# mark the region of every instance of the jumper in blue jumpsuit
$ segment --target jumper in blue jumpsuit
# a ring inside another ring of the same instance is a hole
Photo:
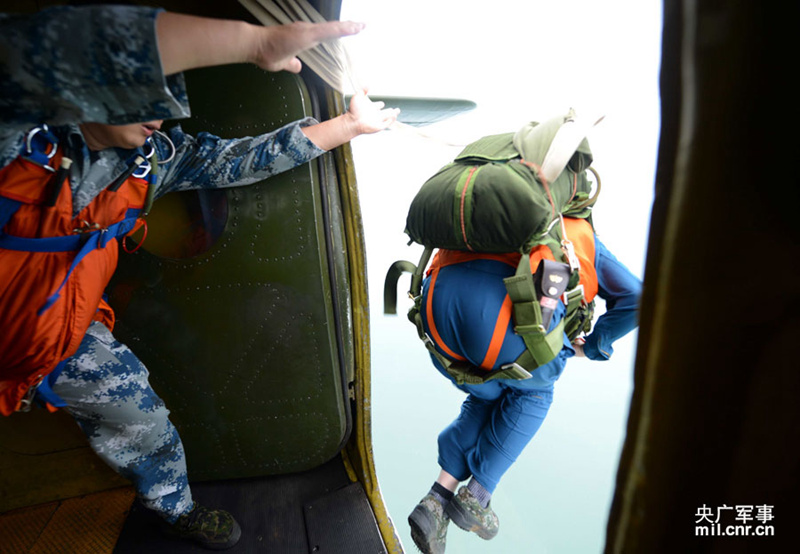
[[[554,386],[575,351],[564,334],[563,348],[554,360],[536,369],[529,380],[495,379],[479,385],[458,385],[432,355],[432,360],[437,369],[467,395],[458,417],[439,434],[439,466],[461,482],[471,477],[490,492],[494,491],[498,483],[539,429],[552,403]],[[499,311],[507,293],[503,279],[514,274],[515,268],[497,260],[480,259],[441,267],[435,283],[431,309],[438,334],[445,345],[473,365],[480,366],[488,349]],[[599,317],[584,346],[585,355],[591,360],[607,360],[613,352],[612,343],[636,327],[638,302],[641,294],[641,282],[595,238],[595,265],[599,286],[598,295],[605,301],[607,311]],[[516,360],[525,349],[523,339],[515,334],[510,323],[493,369]],[[430,275],[423,283],[422,319],[429,336],[427,304],[431,280]],[[560,301],[550,324],[551,329],[564,317],[565,307]],[[436,345],[441,355],[448,355]]]

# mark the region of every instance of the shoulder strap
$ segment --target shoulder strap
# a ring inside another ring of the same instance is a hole
[[[397,284],[400,277],[405,273],[415,273],[417,266],[410,262],[402,260],[392,264],[389,269],[385,278],[384,287],[384,314],[393,315],[397,313],[396,309],[397,303]]]
[[[425,247],[417,265],[410,262],[401,260],[396,262],[390,266],[385,279],[384,286],[384,314],[396,314],[397,294],[397,284],[399,279],[403,273],[411,273],[412,275],[410,288],[408,293],[410,297],[416,301],[421,295],[421,288],[424,276],[424,272],[428,264],[433,251],[432,247]]]
[[[0,195],[0,234],[2,234],[2,230],[14,214],[19,208],[22,203],[21,201],[14,200]]]

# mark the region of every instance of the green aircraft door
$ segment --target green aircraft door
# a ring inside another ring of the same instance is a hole
[[[150,370],[152,385],[165,401],[185,444],[191,480],[230,478],[302,471],[334,457],[346,440],[350,425],[348,390],[350,328],[346,271],[335,187],[327,187],[334,175],[323,158],[253,185],[218,191],[172,193],[157,201],[149,220],[149,231],[141,250],[123,257],[109,293],[118,318],[115,334],[133,349]],[[251,66],[196,71],[186,75],[194,116],[180,125],[191,134],[204,130],[225,137],[256,135],[311,114],[312,99],[299,76],[267,73]]]

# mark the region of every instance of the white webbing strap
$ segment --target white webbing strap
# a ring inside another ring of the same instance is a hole
[[[556,133],[544,158],[541,165],[542,176],[550,183],[554,182],[564,169],[580,144],[592,128],[602,120],[603,116],[596,118],[577,118],[571,109],[568,118]]]

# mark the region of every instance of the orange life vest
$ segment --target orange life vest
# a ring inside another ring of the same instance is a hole
[[[75,353],[92,321],[96,320],[113,329],[114,313],[102,297],[104,290],[113,274],[118,260],[118,242],[115,238],[132,232],[139,211],[145,204],[148,181],[130,176],[116,191],[104,190],[74,218],[72,196],[68,182],[62,186],[53,207],[45,205],[53,190],[53,172],[21,156],[0,171],[0,200],[7,205],[19,203],[5,226],[0,229],[0,413],[7,415],[17,410],[31,387],[35,386],[61,362]],[[76,248],[52,252],[52,244],[59,241],[61,245],[75,243]],[[57,150],[51,161],[52,167],[60,167],[62,154]]]
[[[518,266],[521,257],[520,253],[479,253],[440,249],[434,257],[427,274],[431,276],[431,283],[427,299],[427,325],[433,341],[454,360],[465,361],[464,357],[451,350],[443,341],[436,330],[431,303],[437,275],[441,268],[451,265],[479,259],[488,259],[503,262],[514,268]],[[579,283],[583,288],[584,301],[589,304],[596,296],[598,289],[598,282],[594,260],[595,254],[594,232],[590,223],[584,219],[564,217],[565,233],[574,246],[575,253],[580,263]],[[503,343],[507,328],[512,318],[512,302],[507,294],[500,310],[486,355],[479,367],[490,371],[495,363]],[[542,259],[555,260],[550,248],[543,244],[534,248],[530,255],[531,272],[535,273]]]

